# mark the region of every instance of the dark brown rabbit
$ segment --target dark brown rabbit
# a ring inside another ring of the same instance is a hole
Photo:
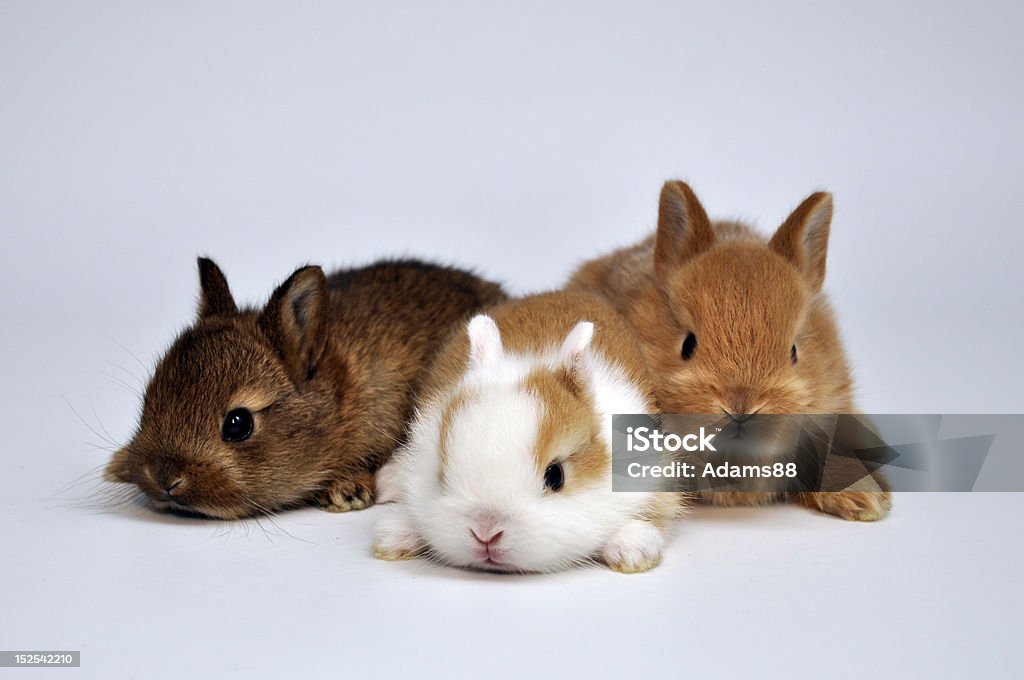
[[[200,295],[198,320],[176,339],[159,363],[147,387],[138,428],[130,443],[114,455],[107,468],[108,480],[136,484],[158,508],[230,519],[313,503],[333,512],[365,508],[374,502],[373,474],[402,440],[413,409],[412,397],[426,365],[440,342],[475,311],[506,299],[500,287],[465,271],[412,260],[382,262],[325,276],[320,266],[301,267],[276,289],[263,310],[237,308],[223,273],[212,260],[200,258]]]

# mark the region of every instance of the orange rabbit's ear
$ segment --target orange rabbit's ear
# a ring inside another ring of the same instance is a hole
[[[710,221],[703,207],[690,187],[682,181],[668,181],[663,186],[660,197],[658,223],[654,259],[655,275],[662,280],[670,269],[710,247],[715,239]]]
[[[803,201],[791,214],[774,234],[769,244],[772,249],[792,262],[804,275],[815,293],[821,289],[825,276],[828,241],[833,209],[832,195],[825,192],[816,192]]]

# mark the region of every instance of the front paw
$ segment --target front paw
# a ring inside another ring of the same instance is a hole
[[[602,558],[611,569],[620,573],[641,573],[654,568],[661,562],[664,540],[660,531],[652,523],[642,520],[633,520],[622,527],[602,549]]]
[[[885,518],[892,506],[891,494],[886,491],[845,491],[841,492],[813,492],[812,506],[824,512],[852,521],[876,521]]]
[[[415,559],[418,555],[420,551],[417,547],[404,545],[392,546],[385,543],[374,542],[372,551],[375,558],[387,561],[399,561]]]
[[[384,508],[385,513],[381,518],[376,528],[372,551],[375,558],[392,561],[413,559],[423,552],[423,543],[416,531],[407,520],[405,515],[398,509],[393,507]]]
[[[335,481],[317,495],[316,499],[322,509],[332,512],[344,512],[363,509],[374,504],[374,489],[373,476],[368,473],[362,473],[353,477]]]

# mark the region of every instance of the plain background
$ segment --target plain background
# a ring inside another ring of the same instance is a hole
[[[82,669],[30,673],[113,678],[246,677],[300,672],[345,676],[697,675],[949,675],[1020,674],[1022,498],[1015,494],[905,494],[882,524],[850,524],[795,508],[699,511],[677,534],[661,568],[630,578],[599,569],[523,578],[470,574],[419,563],[376,563],[368,553],[374,510],[339,517],[308,509],[257,524],[189,521],[113,505],[95,476],[108,455],[81,418],[116,441],[130,437],[137,411],[137,382],[195,310],[197,253],[220,262],[238,298],[259,304],[297,264],[356,264],[380,255],[415,254],[473,267],[521,292],[557,287],[581,260],[640,238],[654,226],[659,185],[674,177],[690,181],[713,216],[746,218],[768,231],[815,188],[834,191],[836,208],[827,281],[858,377],[861,407],[872,412],[1018,413],[1024,410],[1022,232],[1024,11],[1019,3],[792,2],[514,3],[166,2],[0,2],[0,250],[3,453],[0,477],[0,649],[82,649]]]

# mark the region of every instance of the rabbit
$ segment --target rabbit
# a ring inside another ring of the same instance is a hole
[[[480,309],[507,299],[500,286],[463,270],[412,260],[380,261],[364,267],[338,271],[327,277],[319,266],[301,267],[279,286],[262,309],[238,308],[223,273],[211,259],[198,259],[200,290],[197,320],[176,339],[158,363],[146,389],[137,430],[129,443],[114,454],[105,471],[106,480],[137,485],[157,509],[231,520],[315,503],[327,511],[359,510],[374,503],[373,474],[402,440],[413,409],[412,397],[433,354],[455,326]]]
[[[743,223],[724,221],[711,222],[693,190],[682,181],[668,181],[661,191],[656,233],[641,242],[583,264],[570,278],[566,288],[599,293],[624,315],[639,338],[661,411],[667,414],[715,414],[737,424],[753,413],[839,414],[855,412],[851,374],[830,305],[822,289],[833,206],[832,195],[818,191],[805,198],[768,240]],[[702,500],[720,505],[753,505],[790,498],[802,504],[849,520],[881,520],[892,506],[886,481],[877,473],[840,492],[763,493],[745,492],[704,492]]]
[[[655,406],[643,362],[624,320],[600,297],[580,292],[554,292],[513,300],[476,316],[447,342],[426,380],[406,444],[377,475],[381,494],[394,501],[376,527],[373,555],[395,561],[422,555],[457,567],[500,572],[549,572],[600,559],[614,570],[627,573],[647,571],[659,564],[671,520],[682,515],[688,502],[684,494],[669,492],[613,492],[610,451],[613,413],[646,413]]]

